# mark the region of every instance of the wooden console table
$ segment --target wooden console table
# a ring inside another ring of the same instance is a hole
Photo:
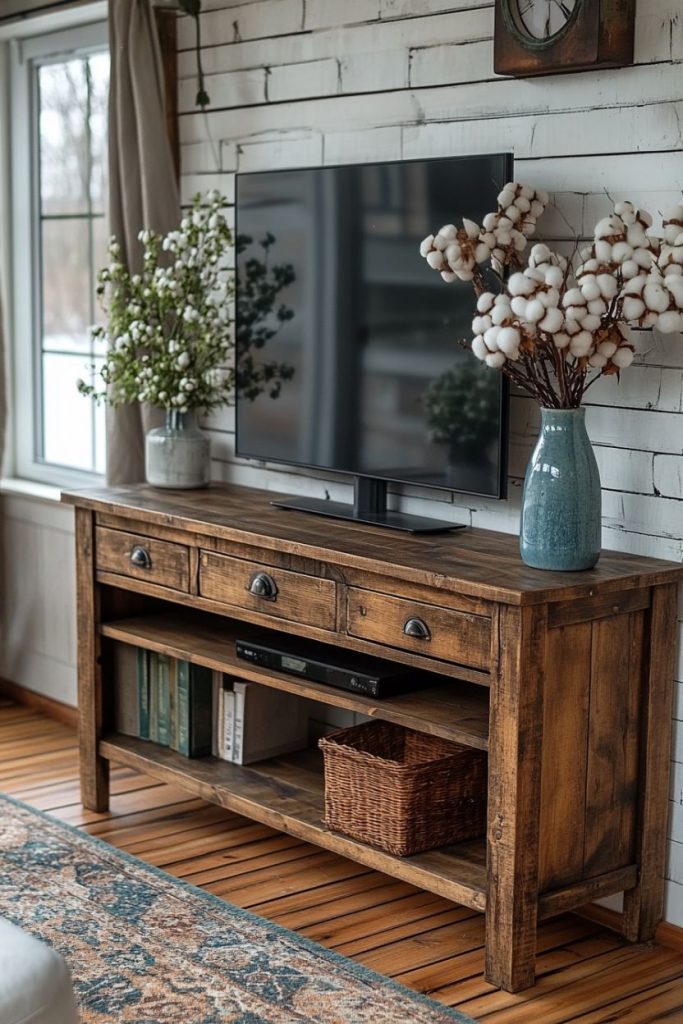
[[[133,767],[235,811],[486,914],[486,979],[512,992],[533,985],[537,921],[625,890],[623,932],[630,940],[650,940],[662,916],[677,592],[683,566],[606,551],[595,570],[578,573],[539,572],[521,564],[516,537],[472,529],[439,536],[414,536],[272,508],[265,492],[216,485],[202,492],[163,492],[144,487],[93,490],[63,497],[76,508],[81,786],[84,806],[102,812],[109,804],[109,761]],[[487,837],[408,858],[398,858],[326,830],[322,825],[323,795],[321,770],[315,755],[294,755],[244,768],[212,758],[188,760],[168,749],[113,733],[110,643],[114,641],[137,645],[486,750],[489,760]],[[234,642],[245,622],[386,658],[438,674],[442,684],[379,702],[236,660]],[[404,629],[409,619],[420,619],[426,629]]]

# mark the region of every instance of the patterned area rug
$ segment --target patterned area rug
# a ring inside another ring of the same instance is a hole
[[[90,836],[10,799],[0,796],[0,914],[60,950],[71,969],[84,1024],[350,1024],[472,1024],[470,1018],[439,1005],[297,935],[182,882]]]

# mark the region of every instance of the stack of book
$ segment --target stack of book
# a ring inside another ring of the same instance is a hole
[[[288,693],[256,683],[230,677],[222,673],[159,653],[125,644],[115,644],[114,649],[114,671],[115,727],[118,732],[167,746],[188,757],[214,756],[243,765],[306,748],[309,741],[310,702]]]
[[[187,757],[198,757],[210,755],[212,746],[212,705],[213,673],[210,669],[141,648],[117,644],[115,650],[115,724],[119,732],[170,747]]]
[[[271,758],[308,747],[309,702],[291,694],[264,685],[223,676],[214,690],[215,719],[214,754],[222,759],[243,765]]]

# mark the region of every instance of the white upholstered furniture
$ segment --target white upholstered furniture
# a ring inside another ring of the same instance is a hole
[[[78,1024],[79,1019],[69,972],[61,956],[50,947],[9,922],[0,918],[0,1024]]]

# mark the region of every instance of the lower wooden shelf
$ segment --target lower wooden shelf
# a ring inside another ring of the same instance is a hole
[[[317,751],[307,751],[243,767],[214,758],[188,759],[171,750],[143,740],[117,734],[101,739],[98,750],[103,757],[167,782],[172,782],[205,799],[397,878],[476,910],[484,912],[486,905],[485,837],[406,858],[397,857],[354,840],[328,831],[323,824],[324,802],[322,759]]]

